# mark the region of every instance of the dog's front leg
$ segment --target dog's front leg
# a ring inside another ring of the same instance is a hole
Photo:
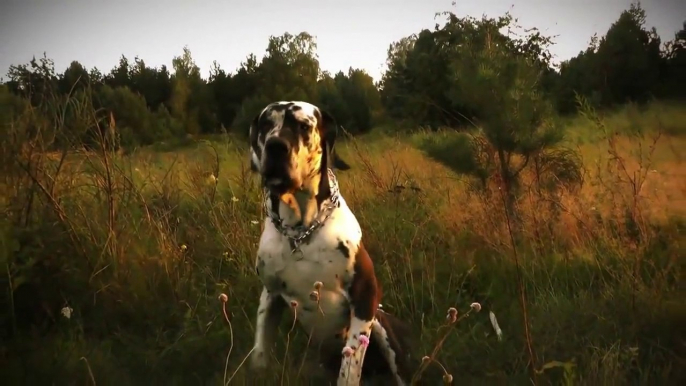
[[[251,356],[251,367],[257,370],[261,370],[266,368],[268,361],[268,352],[273,345],[281,317],[286,306],[285,302],[279,294],[268,291],[265,286],[263,288],[259,303],[257,314],[254,347]]]
[[[359,385],[361,379],[364,356],[371,336],[371,332],[379,302],[379,292],[372,262],[361,243],[354,261],[354,274],[348,288],[347,293],[351,307],[351,313],[350,328],[347,335],[340,371],[337,383],[338,386],[351,385]]]

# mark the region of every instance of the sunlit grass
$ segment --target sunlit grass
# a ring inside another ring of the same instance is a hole
[[[2,263],[9,268],[1,323],[11,332],[3,342],[1,377],[9,384],[90,384],[89,368],[98,384],[219,384],[236,372],[232,384],[281,384],[281,368],[287,369],[284,384],[300,384],[318,371],[309,361],[299,370],[307,340],[297,328],[290,334],[288,353],[284,350],[291,323],[285,320],[269,374],[250,375],[242,361],[251,350],[260,285],[252,267],[263,220],[257,179],[249,173],[247,147],[238,138],[222,137],[179,147],[162,145],[108,158],[109,167],[99,152],[70,154],[57,175],[58,157],[35,158],[28,170],[7,167],[3,181]],[[517,204],[522,217],[516,245],[528,298],[529,321],[540,383],[560,383],[566,377],[579,384],[660,383],[684,378],[686,306],[682,277],[686,195],[686,172],[680,150],[686,143],[684,107],[653,105],[645,111],[623,110],[605,118],[606,128],[622,134],[613,141],[581,118],[568,121],[568,146],[580,152],[586,171],[582,189],[543,197],[525,190]],[[423,136],[453,134],[421,134],[393,137],[374,134],[337,143],[338,152],[353,166],[349,172],[339,172],[340,189],[364,228],[364,239],[384,289],[383,308],[411,323],[417,340],[416,363],[435,348],[449,306],[465,312],[473,301],[483,304],[483,310],[459,322],[436,356],[458,383],[528,383],[528,359],[517,295],[513,252],[503,208],[496,194],[487,195],[474,188],[474,181],[426,155],[417,142]],[[226,305],[233,332],[233,346],[226,366],[231,338],[218,296],[224,292],[228,298]],[[504,338],[498,340],[488,319],[491,311],[497,316]],[[644,171],[646,176],[637,195],[629,178]],[[607,167],[609,160],[620,155],[627,172]],[[59,310],[67,305],[75,311],[69,320],[60,315]],[[641,138],[629,135],[632,125],[642,125]],[[666,129],[651,151],[659,127]],[[524,174],[524,182],[532,183],[532,175]]]

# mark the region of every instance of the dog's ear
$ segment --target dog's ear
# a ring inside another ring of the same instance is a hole
[[[261,159],[261,149],[258,143],[259,130],[258,126],[259,120],[261,113],[260,113],[253,119],[250,125],[249,132],[250,154],[250,166],[252,172],[258,172],[260,167]]]
[[[322,118],[321,131],[322,143],[322,149],[326,154],[327,164],[321,166],[334,169],[343,170],[349,170],[350,166],[341,158],[336,153],[334,147],[338,132],[338,126],[332,115],[326,111],[322,110],[320,111]]]

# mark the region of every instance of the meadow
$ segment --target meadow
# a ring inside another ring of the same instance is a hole
[[[568,133],[562,147],[579,156],[583,184],[543,191],[533,166],[525,170],[516,206],[517,220],[509,217],[496,182],[483,185],[455,171],[454,145],[461,135],[450,130],[390,134],[382,126],[360,136],[340,139],[336,148],[353,169],[338,173],[342,193],[359,219],[384,292],[382,308],[412,323],[417,367],[425,354],[436,360],[418,384],[440,384],[445,370],[457,384],[538,384],[593,385],[638,384],[678,384],[686,380],[686,296],[683,277],[686,218],[686,171],[682,150],[686,144],[686,107],[657,102],[646,107],[628,106],[598,117],[580,116],[562,121]],[[160,143],[124,154],[98,150],[58,153],[43,152],[40,140],[22,148],[9,136],[3,142],[1,259],[5,273],[0,320],[6,330],[0,355],[2,384],[107,385],[266,384],[318,384],[305,335],[285,316],[269,373],[251,375],[244,360],[252,347],[255,315],[260,288],[253,266],[263,219],[259,181],[249,170],[247,146],[238,136],[219,135],[177,143]],[[445,325],[448,308],[458,309],[458,323]],[[489,315],[496,315],[502,336],[495,333]],[[481,312],[469,311],[473,301],[481,304]]]

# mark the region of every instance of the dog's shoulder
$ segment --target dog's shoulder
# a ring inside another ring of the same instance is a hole
[[[354,253],[356,252],[361,242],[362,234],[362,230],[358,220],[343,198],[340,196],[338,204],[327,221],[321,229],[317,237],[313,238],[312,242],[325,247],[331,247],[342,250],[344,245]]]

